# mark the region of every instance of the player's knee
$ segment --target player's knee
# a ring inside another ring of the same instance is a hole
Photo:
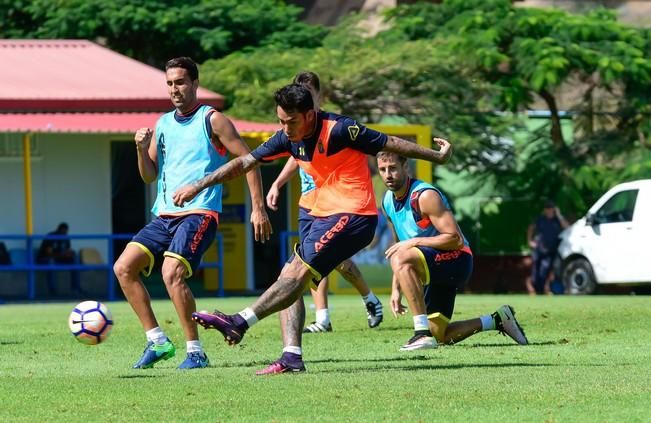
[[[353,273],[354,266],[355,266],[353,262],[349,259],[348,259],[339,264],[336,269],[337,269],[340,273],[349,274]]]
[[[138,272],[133,262],[130,262],[125,259],[121,257],[114,263],[113,269],[114,273],[121,284],[130,280],[135,276],[137,276]]]
[[[292,277],[304,274],[309,272],[309,268],[298,258],[294,257],[292,261],[286,264],[281,270],[281,275],[291,276]]]
[[[391,256],[390,264],[394,273],[401,272],[409,269],[413,267],[414,263],[409,252],[405,251],[399,251]]]
[[[161,271],[163,280],[165,284],[170,286],[182,283],[184,283],[185,276],[187,271],[183,263],[172,261],[168,261],[166,260],[163,265]]]
[[[283,267],[279,276],[278,280],[282,282],[286,287],[292,291],[298,291],[302,292],[305,286],[311,278],[312,274],[309,269],[302,264],[299,260],[295,260]]]

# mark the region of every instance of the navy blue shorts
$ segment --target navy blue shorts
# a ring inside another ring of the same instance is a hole
[[[217,225],[216,219],[212,216],[207,214],[193,214],[182,216],[156,217],[132,238],[131,243],[141,248],[150,257],[150,265],[144,273],[147,277],[151,272],[155,261],[155,257],[163,253],[164,256],[176,258],[186,266],[187,272],[186,277],[190,277],[199,264],[203,255],[216,237]]]
[[[309,232],[312,225],[315,219],[315,217],[309,214],[310,210],[303,207],[299,207],[298,225],[299,239],[299,244],[304,239]]]
[[[426,273],[426,277],[424,283],[424,296],[428,318],[432,318],[442,315],[450,321],[452,317],[457,292],[463,289],[472,274],[473,266],[473,255],[468,247],[453,251],[444,251],[426,247],[415,247],[420,251]]]
[[[314,275],[313,279],[316,284],[325,276],[326,276],[342,262],[349,258],[369,244],[373,238],[378,220],[377,215],[360,215],[343,213],[325,217],[312,217],[312,222],[304,227],[304,232],[301,236],[300,242],[295,248],[295,252],[301,261],[308,266]],[[301,230],[301,222],[299,218],[299,233]]]

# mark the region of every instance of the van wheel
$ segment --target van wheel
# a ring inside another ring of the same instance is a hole
[[[591,264],[585,258],[576,258],[566,264],[563,270],[562,277],[566,293],[576,295],[581,295],[592,294],[596,289],[596,282]]]

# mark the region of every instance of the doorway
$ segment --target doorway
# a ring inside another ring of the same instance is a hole
[[[146,203],[145,185],[141,178],[138,168],[137,153],[133,141],[112,141],[111,146],[111,176],[112,198],[112,234],[135,234],[145,225],[147,216]],[[116,240],[113,245],[115,259],[121,254],[129,240]]]
[[[277,212],[267,208],[267,212],[273,228],[273,233],[269,241],[262,243],[253,241],[254,260],[254,288],[257,290],[263,290],[269,287],[277,278],[282,267],[280,263],[280,234],[287,229],[287,218],[288,214],[287,201],[287,191],[288,183],[281,191],[278,208]],[[285,164],[284,160],[277,163],[266,165],[260,167],[263,185],[263,195],[266,196],[269,189]]]

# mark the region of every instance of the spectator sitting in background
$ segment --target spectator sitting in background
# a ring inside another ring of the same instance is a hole
[[[69,238],[50,238],[51,235],[56,236],[67,236],[69,227],[67,223],[63,222],[60,223],[55,231],[48,233],[48,237],[44,238],[38,252],[36,261],[40,264],[50,264],[54,263],[61,264],[70,264],[74,262],[75,254],[71,247],[71,243]]]
[[[67,223],[63,222],[58,225],[56,230],[47,234],[43,240],[38,251],[36,260],[37,264],[74,264],[75,260],[75,253],[71,247],[71,241],[67,236],[69,228]],[[71,271],[71,277],[72,291],[78,294],[83,294],[80,285],[79,275],[77,271]],[[54,272],[49,272],[47,276],[47,280],[49,295],[57,295],[56,284],[56,280]]]
[[[528,227],[528,243],[531,249],[532,263],[532,268],[531,275],[527,278],[526,283],[527,290],[530,295],[534,295],[537,293],[551,294],[550,284],[554,276],[553,262],[556,256],[559,243],[559,236],[563,229],[567,228],[569,225],[552,200],[546,200],[544,204],[543,213]]]

